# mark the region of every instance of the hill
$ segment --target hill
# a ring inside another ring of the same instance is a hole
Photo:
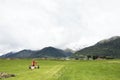
[[[100,57],[105,56],[115,58],[120,58],[120,37],[119,36],[115,36],[113,37],[108,39],[102,40],[97,43],[94,45],[83,49],[76,52],[73,56],[78,56],[83,55],[86,56],[84,55],[97,56],[102,56]]]
[[[38,58],[39,57],[40,58],[44,57],[49,58],[57,58],[66,57],[67,56],[65,51],[55,48],[51,47],[47,47],[43,48],[43,49],[38,51],[35,53],[31,55],[31,57]]]
[[[35,53],[37,51],[27,50],[22,50],[18,52],[11,52],[1,56],[1,58],[29,58],[31,54]]]
[[[14,52],[11,52],[1,56],[1,58],[60,58],[69,56],[73,53],[65,51],[63,51],[63,50],[52,47],[46,47],[40,50],[32,51],[34,50],[24,50],[17,52],[12,53]]]

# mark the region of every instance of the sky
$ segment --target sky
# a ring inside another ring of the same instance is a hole
[[[71,49],[76,50],[80,49],[84,47],[93,45],[99,41],[103,39],[109,38],[113,36],[120,36],[120,4],[120,0],[0,0],[0,55],[4,54],[11,51],[18,51],[24,49],[29,49],[36,50],[41,49],[48,46],[51,46],[62,49],[70,48]]]

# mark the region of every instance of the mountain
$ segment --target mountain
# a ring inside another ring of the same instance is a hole
[[[1,58],[6,58],[11,56],[14,55],[14,52],[10,52],[1,56],[0,57]]]
[[[29,50],[21,50],[23,51],[16,52],[12,53],[14,52],[11,52],[1,56],[3,58],[29,58],[31,54],[35,53],[35,51]]]
[[[49,58],[57,58],[66,57],[66,52],[62,50],[56,48],[50,47],[47,47],[43,48],[43,49],[38,51],[35,53],[31,55],[31,57],[38,58],[46,57]]]
[[[63,51],[65,51],[65,55],[68,56],[70,56],[75,52],[71,49],[68,48]]]
[[[106,56],[114,58],[120,58],[120,37],[118,36],[114,36],[114,37],[107,39],[99,41],[99,42],[92,46],[88,47],[85,48],[76,52],[75,53],[73,56],[85,55],[96,56]]]
[[[73,53],[64,51],[63,50],[52,47],[46,47],[41,50],[35,50],[37,51],[29,50],[22,50],[18,52],[13,52],[15,53],[11,52],[1,56],[1,58],[60,58],[69,56]]]

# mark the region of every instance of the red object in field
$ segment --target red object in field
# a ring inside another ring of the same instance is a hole
[[[35,67],[36,63],[33,59],[32,64],[33,67],[34,65]]]

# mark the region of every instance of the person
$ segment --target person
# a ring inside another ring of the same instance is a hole
[[[33,58],[32,63],[29,67],[29,69],[37,69],[35,68],[39,69],[39,65],[37,65],[37,63]]]
[[[32,66],[36,66],[37,64],[38,63],[34,60],[32,60]]]

